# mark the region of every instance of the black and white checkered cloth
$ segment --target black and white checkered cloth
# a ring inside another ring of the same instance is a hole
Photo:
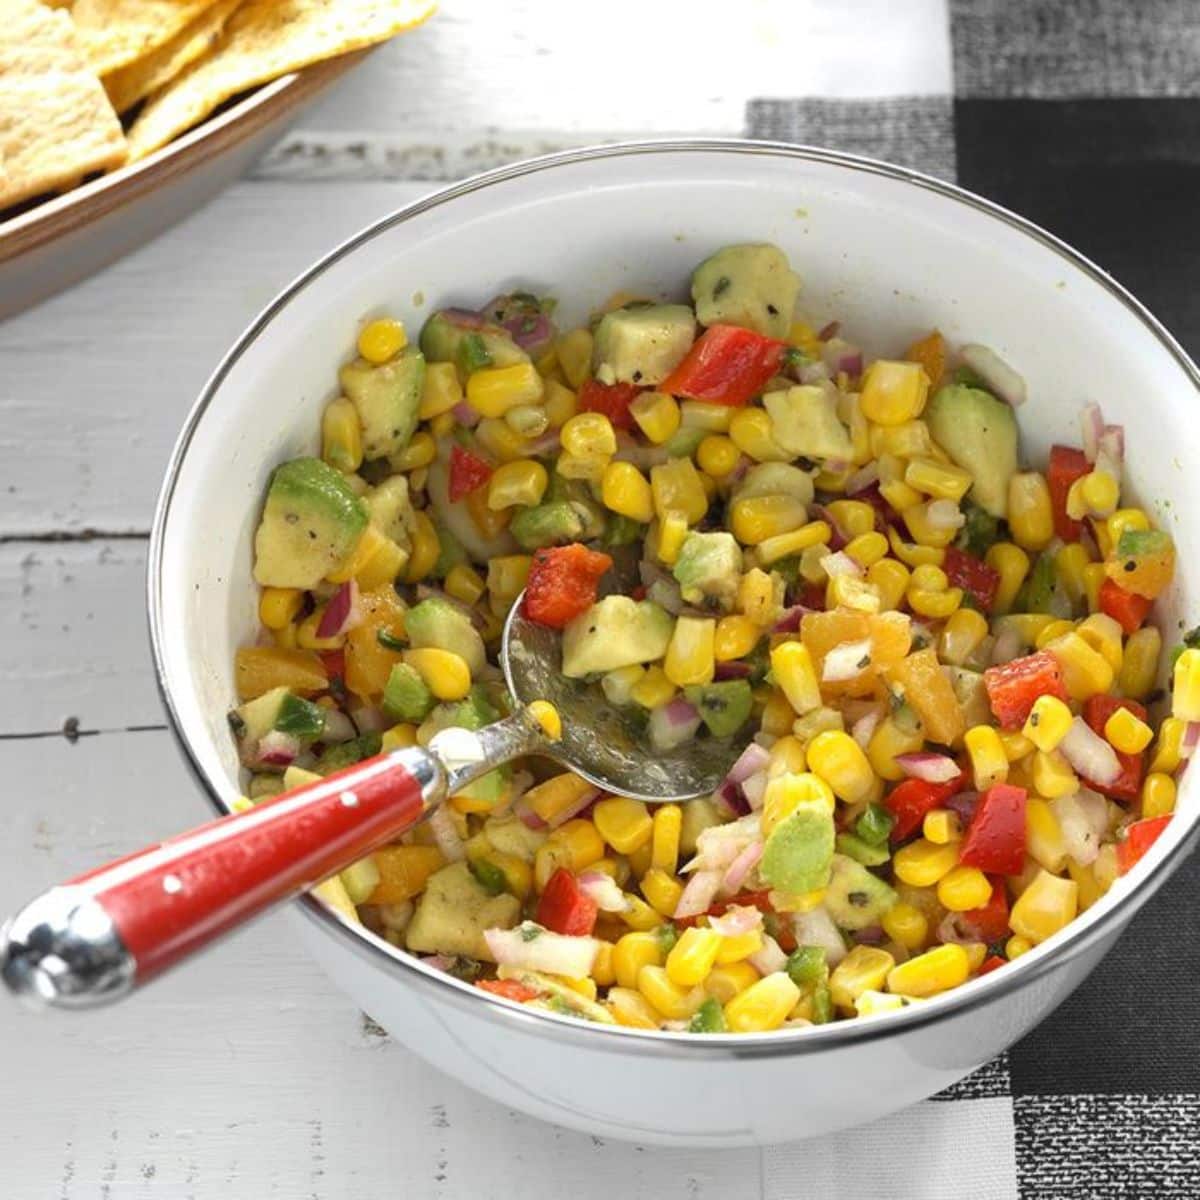
[[[887,159],[957,182],[1038,222],[1090,256],[1147,303],[1195,356],[1200,355],[1200,0],[950,0],[954,95],[869,100],[755,99],[748,104],[747,131],[750,137],[819,144]],[[913,1140],[936,1139],[936,1150],[912,1147],[927,1179],[906,1195],[1044,1198],[1200,1197],[1200,862],[1193,858],[1152,900],[1089,981],[1011,1052],[917,1110],[906,1126]],[[802,1145],[777,1153],[782,1182],[805,1153]],[[900,1195],[883,1174],[877,1196]],[[943,1104],[957,1115],[930,1112]],[[1002,1160],[1014,1154],[1015,1171]]]

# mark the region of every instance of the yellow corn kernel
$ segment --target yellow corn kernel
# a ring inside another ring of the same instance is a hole
[[[1063,701],[1053,695],[1042,695],[1035,700],[1022,731],[1023,735],[1039,750],[1048,753],[1054,750],[1066,735],[1073,720],[1073,713]]]
[[[403,660],[415,669],[436,698],[445,701],[459,700],[465,698],[471,686],[471,674],[467,663],[461,656],[453,652],[429,647],[404,651]]]
[[[429,424],[429,431],[436,438],[442,439],[449,437],[458,424],[451,412],[444,412],[430,419]]]
[[[654,518],[655,512],[651,484],[632,462],[609,462],[604,472],[601,483],[601,497],[605,506],[611,510],[638,522],[648,523]]]
[[[993,615],[1002,615],[1011,611],[1012,605],[1029,571],[1030,561],[1025,551],[1013,543],[1001,542],[991,545],[985,555],[986,564],[996,570],[1000,577],[992,610]]]
[[[526,362],[503,367],[490,367],[474,371],[468,378],[466,388],[466,402],[484,417],[501,419],[508,410],[519,405],[538,404],[543,398],[545,383],[533,364]]]
[[[875,509],[864,501],[841,499],[832,502],[826,506],[826,510],[840,532],[846,539],[851,540],[875,532]]]
[[[1153,729],[1126,708],[1117,708],[1109,717],[1104,728],[1104,736],[1117,751],[1129,754],[1139,754],[1149,745],[1153,738]]]
[[[936,884],[957,865],[958,847],[956,843],[937,845],[922,838],[908,844],[897,850],[893,858],[894,875],[902,882],[917,887],[930,887]]]
[[[1175,665],[1173,675],[1172,706],[1172,715],[1179,720],[1190,722],[1200,720],[1200,650],[1193,648],[1187,648],[1180,655]]]
[[[715,959],[716,966],[723,966],[741,962],[761,949],[763,945],[763,937],[761,929],[754,929],[745,933],[722,937]]]
[[[640,885],[643,895],[652,908],[664,918],[672,918],[683,892],[683,884],[673,875],[661,869],[653,867],[642,876]]]
[[[532,562],[531,555],[508,555],[491,558],[488,564],[487,587],[491,597],[511,603],[525,587]]]
[[[1045,478],[1039,471],[1014,473],[1009,482],[1007,519],[1013,539],[1020,548],[1029,551],[1042,551],[1054,537],[1053,517],[1049,489]]]
[[[967,730],[963,740],[971,763],[975,790],[982,791],[1006,780],[1008,775],[1008,759],[996,729],[989,725],[977,725]]]
[[[683,428],[701,430],[710,433],[722,434],[727,433],[735,410],[723,404],[692,400],[684,400],[679,403]]]
[[[944,548],[907,542],[903,540],[895,526],[889,528],[888,535],[893,554],[910,568],[927,564],[940,566],[945,556]]]
[[[832,1002],[840,1009],[852,1010],[857,997],[867,990],[878,990],[882,988],[889,972],[895,967],[895,960],[891,954],[879,948],[860,944],[853,947],[830,973],[829,985]]]
[[[580,328],[562,335],[557,339],[555,346],[558,362],[568,383],[576,390],[589,378],[593,347],[593,336],[586,328]]]
[[[1126,530],[1139,531],[1146,531],[1151,528],[1151,524],[1144,510],[1133,508],[1121,508],[1113,512],[1098,528],[1098,532],[1103,531],[1104,539],[1098,539],[1102,553],[1107,556],[1111,548],[1119,542],[1121,534]]]
[[[677,804],[663,804],[657,806],[653,818],[653,825],[651,859],[652,868],[660,869],[670,875],[674,873],[678,865],[678,861],[682,826],[682,810]]]
[[[482,598],[487,586],[484,579],[472,568],[464,563],[456,565],[447,572],[444,585],[447,594],[464,604],[473,606]]]
[[[403,450],[389,457],[389,465],[394,472],[412,472],[428,466],[436,456],[436,443],[432,435],[424,431],[419,431],[412,436],[408,445]]]
[[[582,801],[584,797],[595,791],[594,785],[569,771],[565,771],[535,786],[525,793],[523,801],[542,821],[551,824]]]
[[[653,830],[653,821],[644,803],[627,797],[611,797],[600,801],[594,806],[593,819],[596,827],[605,841],[619,854],[629,854],[651,841]]]
[[[822,702],[819,683],[808,647],[798,640],[779,643],[770,653],[771,670],[776,683],[783,691],[789,703],[797,715],[802,715],[821,706]]]
[[[880,483],[880,492],[883,497],[897,512],[904,513],[909,509],[921,503],[921,494],[904,482],[902,478],[893,478]]]
[[[417,510],[413,512],[410,530],[411,546],[410,554],[404,578],[407,583],[417,583],[424,579],[434,567],[441,553],[440,539],[430,517],[423,511]]]
[[[820,585],[826,583],[828,578],[823,562],[830,552],[828,545],[820,544],[810,547],[801,552],[798,561],[798,569],[799,575],[805,582]]]
[[[528,707],[528,713],[541,728],[546,737],[552,742],[560,740],[562,733],[562,722],[560,714],[553,704],[539,700],[531,703]]]
[[[854,537],[845,547],[845,553],[856,561],[864,570],[885,558],[889,548],[887,540],[884,535],[872,530]]]
[[[725,1021],[730,1031],[740,1033],[765,1032],[780,1028],[801,997],[801,991],[785,972],[779,971],[760,979],[739,993],[724,1006]]]
[[[783,736],[791,732],[795,719],[795,714],[786,698],[779,689],[771,689],[765,701],[760,719],[760,727],[761,731],[775,737]]]
[[[543,405],[517,405],[506,412],[503,419],[520,436],[533,439],[541,436],[550,426],[549,417]]]
[[[957,528],[941,526],[930,519],[930,505],[942,501],[932,501],[910,506],[903,511],[902,515],[912,539],[919,547],[926,548],[942,549],[951,543],[957,535]]]
[[[287,625],[280,629],[272,631],[273,642],[276,647],[287,649],[294,649],[298,648],[297,627],[294,623]]]
[[[742,614],[761,627],[774,624],[782,608],[783,590],[782,581],[758,568],[753,568],[743,574],[739,583],[737,604]]]
[[[345,641],[344,633],[329,637],[319,637],[317,631],[324,614],[324,606],[321,606],[296,626],[296,640],[299,647],[306,650],[334,650],[343,646]]]
[[[568,847],[563,841],[556,839],[549,839],[536,849],[534,857],[534,882],[536,889],[540,894],[544,890],[553,874],[560,868],[570,870],[570,852]]]
[[[685,513],[677,509],[667,510],[661,517],[658,526],[658,541],[657,554],[660,561],[667,565],[672,565],[677,561],[678,555],[688,531],[688,520]]]
[[[563,426],[560,437],[563,448],[567,453],[586,459],[607,459],[617,451],[615,432],[609,418],[602,413],[584,412],[573,417]]]
[[[991,896],[992,886],[983,872],[974,867],[956,866],[937,883],[937,896],[943,906],[951,912],[962,912],[981,907],[987,903]]]
[[[715,667],[714,646],[716,623],[714,619],[679,616],[677,620],[663,661],[663,671],[671,682],[680,687],[706,684],[712,681]]]
[[[746,407],[737,410],[732,418],[728,435],[740,451],[757,462],[789,461],[793,456],[775,441],[769,416],[762,408]]]
[[[1062,668],[1064,685],[1072,699],[1083,701],[1093,695],[1106,692],[1112,687],[1114,672],[1108,660],[1091,647],[1086,640],[1075,631],[1049,641],[1044,648],[1053,653]],[[1197,670],[1197,712],[1200,713],[1200,670]],[[1200,652],[1197,652],[1197,667],[1200,668]]]
[[[616,976],[614,962],[615,944],[604,940],[599,939],[596,956],[593,962],[591,976],[597,986],[609,988],[616,983]]]
[[[889,938],[910,951],[920,949],[925,943],[928,933],[928,920],[923,912],[911,904],[902,901],[893,905],[881,918],[881,924],[885,933]]]
[[[970,961],[966,948],[956,943],[946,943],[897,965],[889,973],[886,981],[889,992],[914,998],[922,998],[932,996],[960,985],[966,981],[970,973]]]
[[[1034,879],[1013,904],[1010,915],[1010,925],[1014,932],[1034,945],[1039,944],[1067,925],[1078,913],[1078,886],[1075,881],[1056,876],[1045,870],[1040,870]]]
[[[681,412],[678,404],[673,397],[665,393],[652,391],[639,394],[629,406],[630,414],[648,440],[655,444],[662,444],[672,437],[679,429],[681,422]]]
[[[630,690],[630,698],[643,708],[652,709],[670,701],[676,692],[676,686],[667,676],[661,667],[656,664],[648,668],[637,682]]]
[[[876,778],[867,757],[856,741],[846,733],[838,731],[827,731],[817,735],[808,746],[806,751],[810,769],[829,784],[835,794],[846,803],[854,804],[869,799],[876,789]]]
[[[768,772],[771,778],[787,773],[797,774],[806,771],[807,763],[804,744],[790,733],[777,739],[770,749]]]
[[[667,956],[665,970],[671,982],[682,988],[690,988],[704,981],[712,969],[724,939],[714,930],[697,926],[686,929],[679,937]]]
[[[946,664],[961,665],[974,654],[989,633],[988,622],[982,614],[973,609],[959,608],[950,615],[939,637],[938,650],[939,659]]]
[[[526,457],[529,441],[502,419],[494,418],[485,418],[479,422],[475,429],[475,435],[481,447],[492,457],[501,463],[514,461]]]
[[[1110,516],[1115,510],[1120,498],[1120,487],[1117,479],[1105,471],[1092,471],[1075,481],[1068,492],[1067,503],[1067,514],[1077,520],[1089,515],[1105,517]]]
[[[1027,851],[1039,865],[1052,872],[1062,871],[1066,861],[1066,851],[1061,826],[1055,813],[1044,800],[1035,795],[1027,798],[1026,813]]]
[[[735,501],[730,510],[730,528],[739,541],[746,545],[755,545],[800,529],[807,522],[807,509],[803,502],[790,495],[779,494],[749,497]],[[815,537],[805,541],[806,546],[829,538],[829,526],[823,522],[813,522],[824,527],[825,538]]]
[[[1128,698],[1142,700],[1150,694],[1156,684],[1162,641],[1161,634],[1156,626],[1146,626],[1133,632],[1126,641],[1118,681],[1122,694]]]
[[[717,620],[714,638],[714,654],[717,662],[726,662],[742,658],[749,654],[760,639],[761,631],[757,625],[743,614],[733,614]]]
[[[614,987],[609,990],[605,1003],[617,1024],[630,1028],[657,1029],[660,1024],[660,1017],[640,993],[632,989],[621,987]]]
[[[960,501],[973,484],[974,479],[971,473],[956,466],[940,463],[928,458],[917,457],[910,460],[905,471],[904,480],[912,488],[927,495],[956,502]]]
[[[880,592],[881,611],[891,611],[897,609],[905,595],[910,578],[910,571],[904,564],[893,558],[884,558],[873,564],[867,570],[867,580]]]
[[[548,426],[552,428],[560,428],[576,414],[578,403],[576,394],[572,390],[556,380],[547,380],[542,406],[547,418]]]
[[[912,420],[893,426],[870,425],[868,434],[871,453],[876,458],[888,454],[907,459],[920,456],[933,457],[933,444],[926,422],[919,420]]]
[[[832,790],[824,780],[810,772],[786,772],[770,778],[766,786],[761,819],[762,831],[765,837],[782,821],[803,805],[818,805],[833,814],[835,801]]]
[[[1033,949],[1033,943],[1028,939],[1019,935],[1014,935],[1005,942],[1005,955],[1011,961]]]
[[[538,504],[545,493],[549,480],[547,470],[541,463],[531,460],[519,460],[503,464],[495,469],[488,483],[487,504],[492,511],[498,511],[518,505],[531,506]]]
[[[1010,764],[1018,762],[1035,751],[1035,745],[1020,731],[1013,730],[1011,731],[999,731],[999,737],[1007,759]]]
[[[370,363],[378,365],[388,361],[407,346],[407,336],[403,323],[389,318],[381,318],[370,321],[361,329],[357,341],[357,348],[360,355]]]
[[[1146,776],[1141,789],[1142,818],[1148,818],[1170,815],[1176,809],[1177,787],[1171,776],[1156,772],[1152,772]]]
[[[710,434],[701,441],[696,451],[696,460],[701,469],[716,479],[722,479],[732,471],[739,461],[741,452],[729,437],[719,434]]]
[[[759,980],[759,973],[751,964],[744,960],[715,966],[708,976],[703,985],[706,994],[713,997],[723,1006],[727,1005],[734,997],[743,992]]]
[[[1079,786],[1079,780],[1065,759],[1059,753],[1038,751],[1034,756],[1032,770],[1032,779],[1034,788],[1038,794],[1049,799],[1073,793]]]
[[[940,591],[929,591],[910,586],[906,594],[910,608],[919,615],[936,620],[945,619],[957,612],[961,605],[963,597],[963,589],[956,587]]]
[[[362,462],[363,454],[361,425],[357,409],[353,403],[344,396],[333,401],[325,408],[322,419],[322,459],[331,466],[346,474],[356,471]]]
[[[280,630],[288,627],[298,613],[303,603],[304,593],[300,589],[264,587],[260,596],[259,609],[259,619],[266,628],[273,630]]]
[[[802,553],[805,549],[829,542],[832,531],[826,522],[818,520],[792,530],[763,538],[758,545],[758,556],[762,565],[769,565],[781,559]],[[753,523],[760,518],[752,516],[743,519],[750,524],[743,524],[745,529],[759,528]],[[754,499],[748,499],[737,504],[755,504]],[[777,499],[766,497],[762,499]]]
[[[1076,628],[1081,637],[1107,660],[1114,673],[1119,674],[1123,661],[1123,629],[1116,620],[1104,613],[1094,613],[1080,621]]]
[[[672,459],[651,469],[651,484],[655,510],[660,520],[664,520],[669,512],[681,512],[689,524],[697,523],[707,512],[709,500],[699,475],[690,459],[681,457]]]
[[[569,821],[558,827],[550,836],[548,840],[565,846],[568,852],[570,869],[577,873],[589,867],[604,857],[604,841],[592,821],[578,818]]]
[[[630,928],[637,931],[647,931],[656,929],[663,924],[663,916],[641,897],[630,891],[624,894],[628,909],[620,914],[620,919]],[[638,854],[630,856],[631,866],[643,852],[639,850]],[[648,846],[643,851],[648,857]]]
[[[918,417],[924,408],[930,385],[929,379],[920,364],[902,361],[875,360],[863,376],[860,403],[863,414],[867,419],[880,425],[895,426]]]
[[[421,402],[418,411],[419,420],[427,421],[449,412],[464,399],[463,391],[454,364],[446,362],[426,363]]]
[[[416,725],[409,723],[398,723],[382,733],[381,746],[382,752],[386,753],[398,749],[410,747],[417,744],[416,731]]]
[[[882,599],[878,589],[868,582],[850,575],[835,575],[828,580],[825,596],[825,607],[828,612],[840,607],[870,614],[881,612]],[[790,537],[796,535],[784,535]]]
[[[1086,548],[1079,542],[1064,545],[1055,556],[1055,570],[1073,605],[1080,605],[1086,599],[1086,588],[1083,571],[1090,561]]]
[[[1175,716],[1164,718],[1159,727],[1157,740],[1148,769],[1149,773],[1161,773],[1172,776],[1182,760],[1181,745],[1187,722]]]
[[[961,840],[962,836],[961,822],[957,814],[951,810],[943,809],[935,809],[925,814],[922,824],[922,835],[928,841],[936,845],[947,845]]]
[[[945,591],[949,586],[949,581],[947,576],[940,566],[929,564],[922,564],[914,567],[910,582],[910,589],[916,589],[933,592]]]
[[[1049,643],[1066,634],[1072,632],[1075,628],[1074,622],[1068,619],[1051,619],[1037,634],[1034,643],[1035,647],[1040,650],[1045,648]]]
[[[661,1016],[669,1020],[685,1020],[694,1015],[707,996],[700,986],[682,987],[672,982],[664,966],[646,965],[638,973],[638,991]]]
[[[909,728],[894,721],[891,716],[887,716],[877,725],[867,746],[867,757],[876,774],[887,781],[897,781],[904,777],[903,769],[895,763],[896,755],[919,752],[924,746],[924,735],[919,725]]]
[[[1093,614],[1099,610],[1099,591],[1106,577],[1106,568],[1104,562],[1089,562],[1082,569],[1083,582],[1088,611]]]

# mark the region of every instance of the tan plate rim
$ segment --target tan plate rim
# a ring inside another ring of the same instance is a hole
[[[291,109],[316,94],[358,63],[373,48],[369,47],[322,62],[263,84],[218,116],[205,121],[146,158],[45,201],[16,216],[0,222],[0,263],[11,260],[68,232],[72,232],[149,193],[170,180],[192,170],[249,138]]]

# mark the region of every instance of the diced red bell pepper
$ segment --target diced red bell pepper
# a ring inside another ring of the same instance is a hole
[[[958,587],[971,596],[978,608],[984,612],[990,612],[995,600],[1000,581],[999,573],[980,559],[952,545],[945,548],[942,566],[951,587]]]
[[[535,552],[525,590],[524,612],[529,619],[552,628],[561,629],[595,603],[599,580],[613,564],[610,555],[590,550],[578,542],[566,546],[541,549]]]
[[[1130,824],[1126,829],[1124,839],[1118,842],[1116,847],[1119,875],[1127,874],[1146,854],[1163,831],[1172,817],[1168,815],[1145,819]]]
[[[798,603],[809,609],[816,611],[826,611],[826,589],[819,584],[806,583],[799,594]]]
[[[688,928],[698,923],[700,916],[718,917],[724,914],[731,907],[738,906],[755,907],[765,914],[774,912],[769,889],[750,892],[743,892],[727,900],[714,902],[704,913],[688,917],[674,918],[673,923],[680,929]]]
[[[632,429],[634,421],[629,407],[643,389],[629,383],[605,384],[593,379],[585,382],[579,391],[578,408],[580,412],[596,412],[607,416],[615,429]]]
[[[493,472],[493,467],[483,459],[460,446],[456,445],[451,448],[449,463],[448,497],[451,502],[456,502],[488,482]]]
[[[1098,597],[1100,611],[1118,622],[1126,635],[1136,631],[1144,622],[1152,603],[1150,599],[1126,590],[1110,578],[1105,578],[1100,587]]]
[[[1091,471],[1091,465],[1082,450],[1061,445],[1053,445],[1050,452],[1047,479],[1051,502],[1054,528],[1056,535],[1067,542],[1079,541],[1083,526],[1081,521],[1070,518],[1066,510],[1067,496],[1071,486],[1074,482]]]
[[[992,893],[987,903],[981,907],[963,912],[962,921],[978,932],[981,940],[990,944],[1006,939],[1010,935],[1008,897],[1005,881],[1001,876],[991,877]]]
[[[1088,786],[1114,799],[1125,802],[1136,801],[1140,792],[1144,768],[1144,752],[1133,754],[1113,749],[1121,767],[1121,772],[1112,783],[1104,785],[1085,778]],[[1146,708],[1136,701],[1099,693],[1091,697],[1085,702],[1082,715],[1088,726],[1103,739],[1106,723],[1115,711],[1124,708],[1143,722],[1147,722],[1148,718]]]
[[[713,325],[699,338],[682,361],[659,386],[662,391],[678,396],[735,407],[742,407],[762,392],[769,379],[778,372],[786,344],[753,331],[732,325]]]
[[[340,680],[344,686],[346,669],[345,662],[345,650],[340,648],[335,650],[317,651],[325,668],[327,676],[331,682],[336,679]]]
[[[1007,959],[998,955],[991,955],[984,960],[977,973],[977,977],[981,977],[990,973],[1006,965],[1008,961]]]
[[[515,980],[479,980],[475,986],[483,990],[510,1000],[522,1003],[537,997],[539,993],[533,989]]]
[[[889,836],[893,843],[901,842],[919,830],[927,813],[941,806],[961,789],[962,775],[947,783],[932,783],[914,778],[907,779],[898,784],[884,799],[884,805],[896,819]]]
[[[992,712],[1003,730],[1021,729],[1036,700],[1043,695],[1052,695],[1065,702],[1069,700],[1060,664],[1051,652],[1044,650],[987,669],[984,673],[984,683]]]
[[[958,858],[961,865],[976,867],[990,874],[1016,875],[1023,869],[1026,850],[1026,789],[1005,784],[996,784],[982,793],[964,837]]]
[[[575,875],[561,866],[551,876],[540,898],[536,912],[536,921],[546,928],[560,934],[571,936],[587,936],[592,933],[596,922],[598,909],[595,901],[581,890]]]

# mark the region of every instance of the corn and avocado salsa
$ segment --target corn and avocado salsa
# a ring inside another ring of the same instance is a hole
[[[800,282],[780,249],[762,244],[723,247],[695,269],[688,304],[617,297],[580,328],[557,329],[553,300],[521,292],[498,297],[481,310],[446,308],[426,319],[416,346],[398,319],[366,323],[321,420],[320,455],[282,463],[272,476],[254,543],[262,636],[236,654],[239,707],[230,715],[253,801],[389,748],[425,743],[445,726],[482,727],[509,710],[495,655],[505,616],[523,591],[527,617],[562,631],[563,673],[590,681],[662,750],[698,737],[739,738],[729,776],[713,796],[650,808],[535,759],[498,768],[456,796],[427,824],[320,885],[324,900],[434,966],[509,1000],[602,1023],[697,1033],[766,1031],[895,1011],[998,969],[1059,932],[1137,863],[1170,819],[1200,719],[1200,647],[1178,649],[1170,698],[1158,686],[1168,664],[1151,605],[1173,580],[1173,539],[1122,497],[1123,431],[1086,406],[1080,447],[1055,445],[1043,464],[1023,460],[1015,407],[1026,397],[1022,378],[983,345],[950,346],[936,330],[871,362],[831,324],[817,331],[798,307]]]

